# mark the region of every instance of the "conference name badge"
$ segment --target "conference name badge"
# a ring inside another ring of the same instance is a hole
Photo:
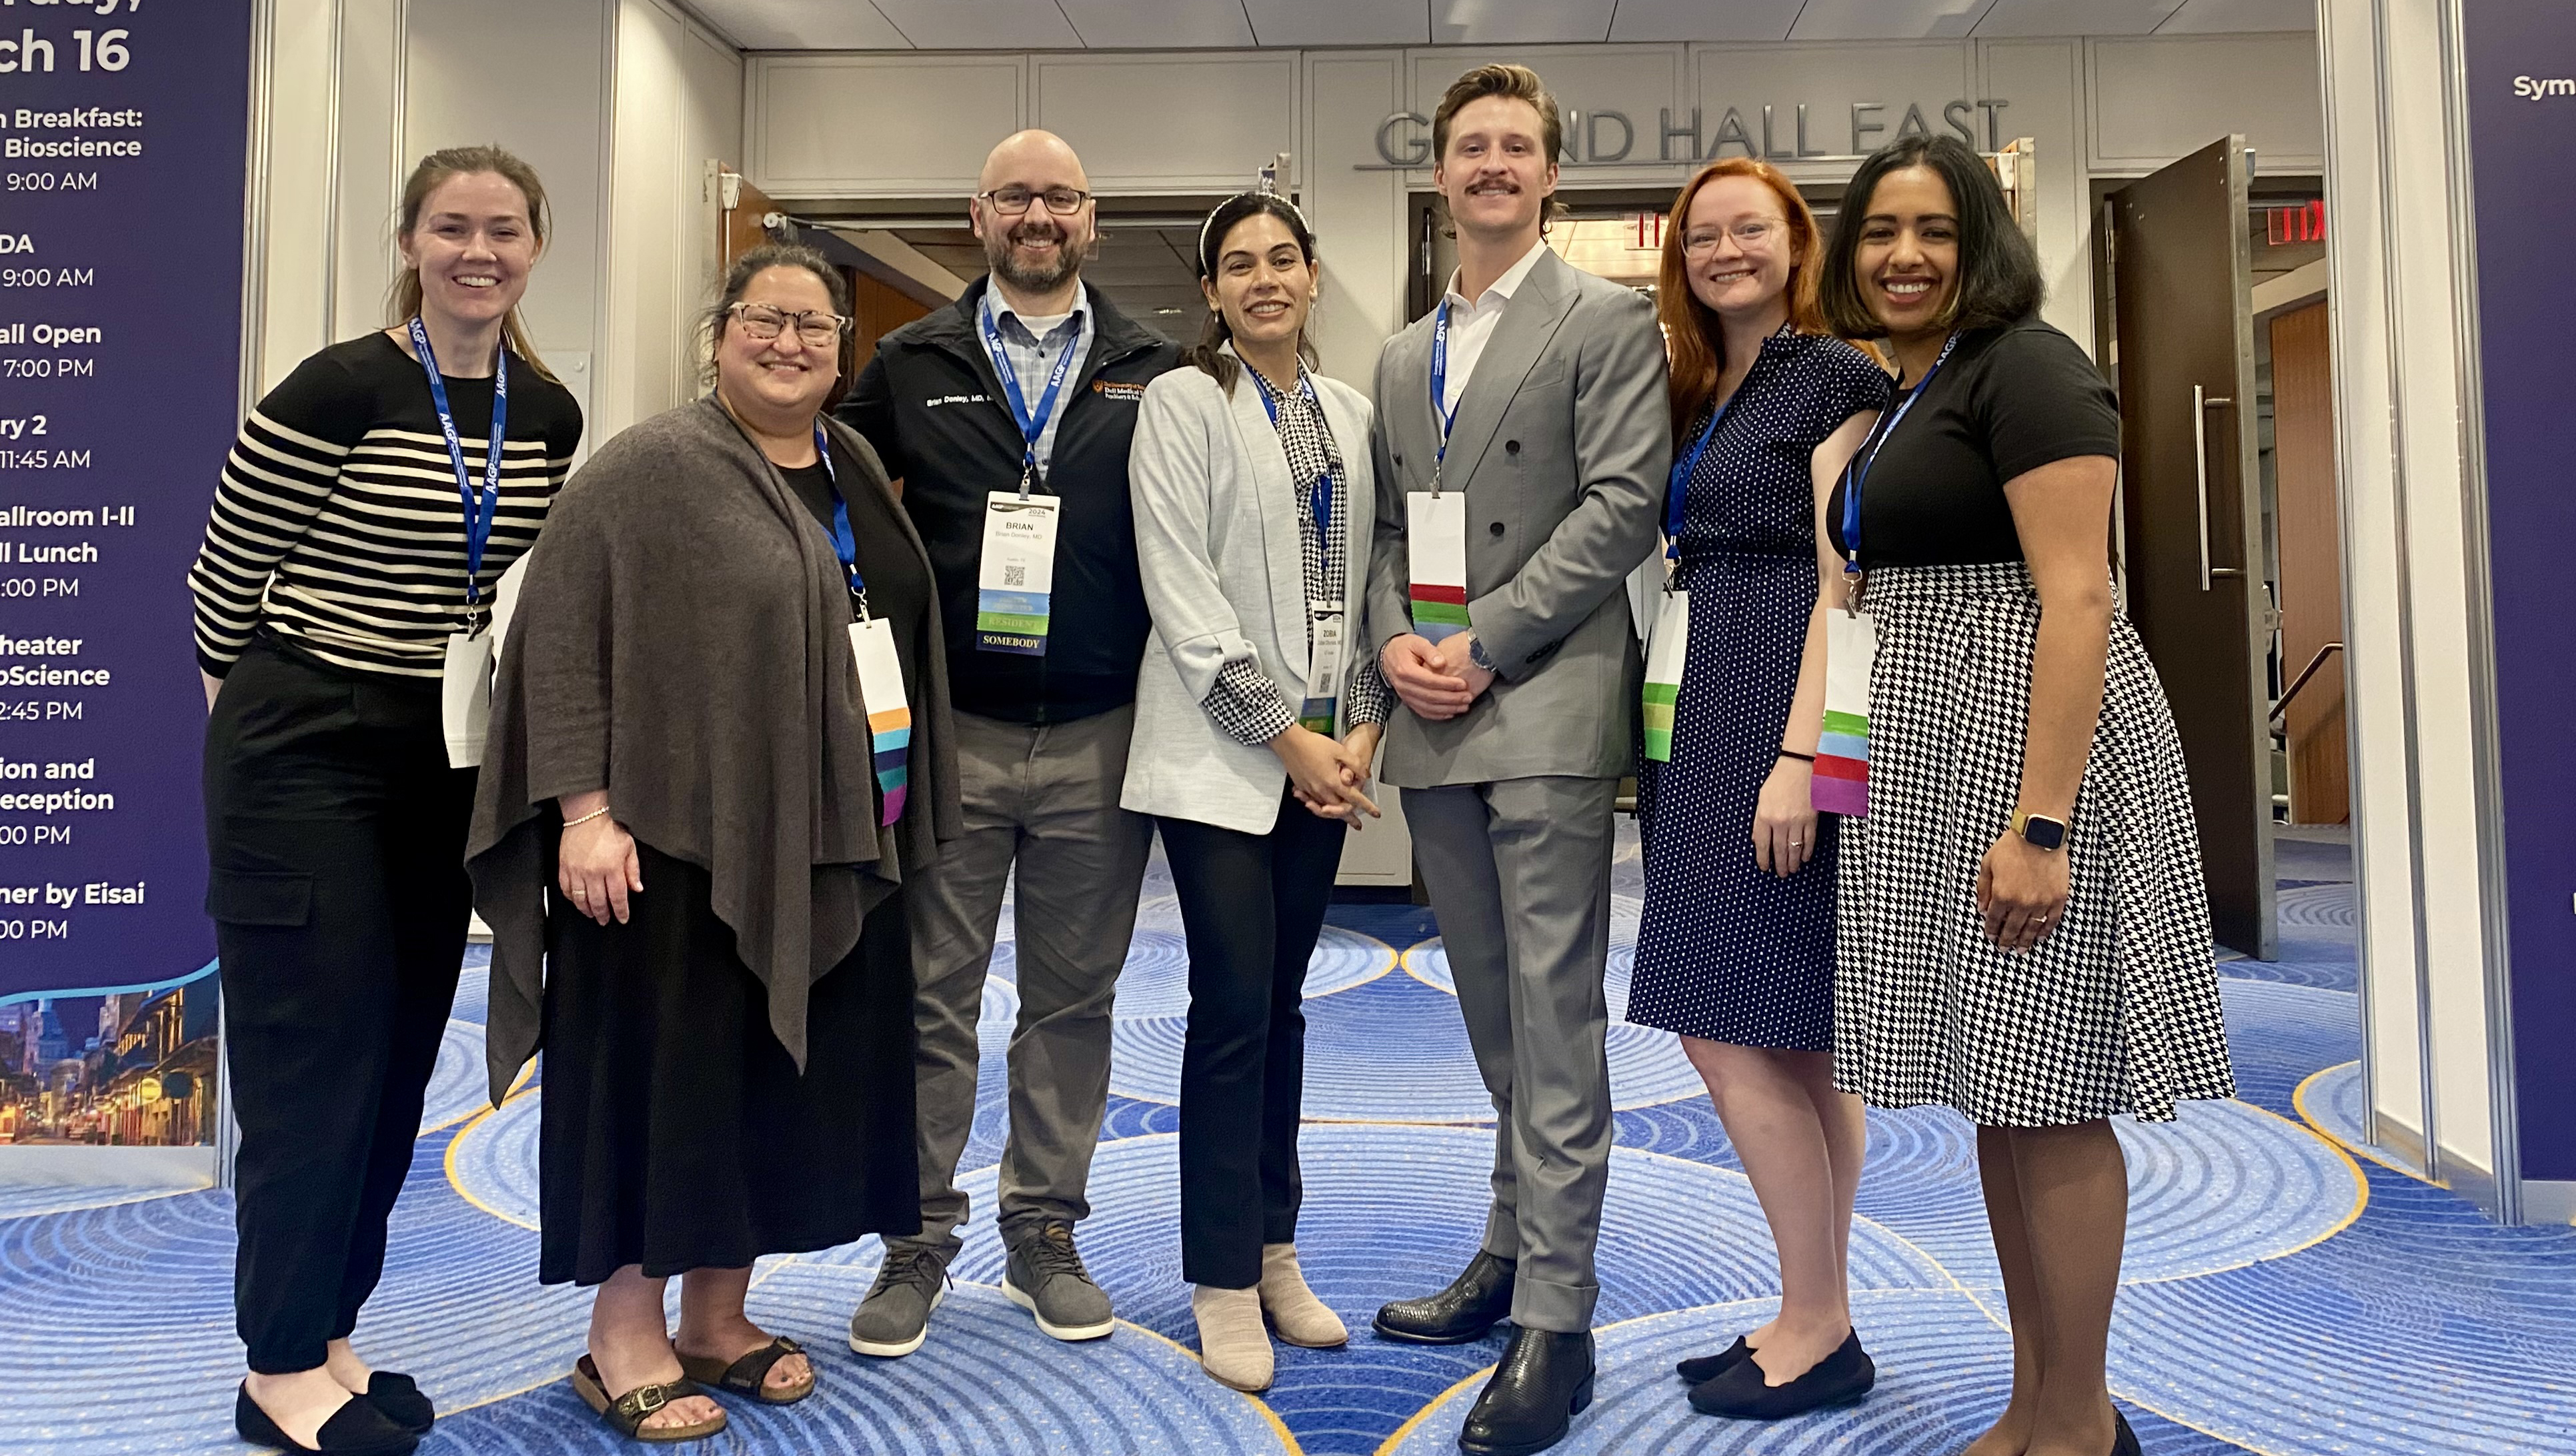
[[[989,493],[979,572],[977,646],[981,650],[1040,656],[1046,653],[1054,554],[1062,499],[1010,490]]]
[[[1464,493],[1452,492],[1410,492],[1407,496],[1407,543],[1409,563],[1411,617],[1417,634],[1434,643],[1468,629],[1466,588],[1466,518]]]
[[[880,825],[893,825],[901,815],[908,789],[908,751],[912,725],[890,619],[869,617],[849,624],[848,632],[856,664],[862,704],[866,712],[871,740],[873,766],[882,799]]]
[[[1646,758],[1659,763],[1670,761],[1678,697],[1687,659],[1690,593],[1675,589],[1664,593],[1649,642],[1642,706],[1644,749]]]
[[[1310,601],[1309,606],[1310,663],[1307,678],[1307,692],[1298,719],[1300,726],[1318,734],[1333,736],[1347,655],[1347,622],[1342,601]]]
[[[1827,612],[1826,687],[1822,729],[1810,784],[1814,809],[1855,818],[1865,817],[1868,804],[1870,677],[1877,646],[1874,626],[1870,617],[1850,611]]]
[[[494,640],[488,631],[452,634],[447,638],[441,678],[441,718],[448,760],[451,768],[475,768],[482,763],[487,745],[494,652]]]

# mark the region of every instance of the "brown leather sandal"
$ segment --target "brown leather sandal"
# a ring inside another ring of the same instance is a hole
[[[675,1350],[686,1375],[694,1381],[723,1390],[755,1397],[764,1404],[788,1405],[809,1397],[815,1387],[809,1356],[809,1373],[803,1384],[774,1391],[766,1385],[766,1377],[779,1361],[790,1356],[806,1354],[801,1346],[792,1339],[782,1336],[728,1364],[714,1357],[694,1357]]]
[[[577,1393],[613,1429],[630,1439],[648,1443],[675,1443],[702,1439],[726,1429],[729,1417],[720,1409],[712,1420],[684,1425],[645,1427],[644,1422],[673,1401],[710,1394],[690,1378],[643,1385],[611,1399],[590,1355],[580,1357],[570,1379]]]

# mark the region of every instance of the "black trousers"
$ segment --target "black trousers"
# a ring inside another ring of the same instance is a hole
[[[1190,995],[1181,1084],[1179,1149],[1184,1280],[1194,1284],[1239,1290],[1259,1283],[1263,1245],[1293,1241],[1302,1194],[1296,1146],[1301,1115],[1305,1028],[1301,993],[1348,831],[1338,822],[1319,819],[1285,793],[1274,830],[1259,836],[1183,819],[1158,818],[1184,922]]]
[[[226,679],[207,727],[204,780],[211,868],[207,907],[217,926],[233,1104],[241,1132],[236,1164],[236,1322],[253,1372],[283,1374],[323,1365],[328,1341],[348,1336],[383,1270],[389,1215],[408,1172],[427,1087],[454,997],[468,925],[471,887],[461,864],[476,774],[447,767],[435,681],[411,682],[335,669],[259,633]]]

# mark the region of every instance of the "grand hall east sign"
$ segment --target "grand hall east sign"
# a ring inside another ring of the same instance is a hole
[[[1773,105],[1760,106],[1758,130],[1739,107],[1727,106],[1713,129],[1707,128],[1705,108],[1696,107],[1678,121],[1670,108],[1660,108],[1654,131],[1654,163],[1691,164],[1735,153],[1776,162],[1857,162],[1882,145],[1908,136],[1930,136],[1936,129],[1920,102],[1906,104],[1901,116],[1890,122],[1891,103],[1853,102],[1848,106],[1847,151],[1830,153],[1812,133],[1809,104],[1797,103],[1785,119]],[[1648,135],[1623,111],[1565,111],[1562,167],[1600,167],[1649,164],[1649,158],[1637,154]],[[1375,133],[1378,161],[1356,164],[1355,170],[1413,170],[1433,165],[1430,117],[1406,110],[1388,115]],[[1960,99],[1939,106],[1940,127],[1969,145],[1989,153],[2000,150],[2005,140],[1999,114],[2011,104],[2006,99]]]

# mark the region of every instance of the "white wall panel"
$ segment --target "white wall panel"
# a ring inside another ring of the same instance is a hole
[[[1991,41],[1980,46],[1984,67],[1983,95],[2008,99],[2014,104],[2001,114],[2006,138],[2030,136],[2038,150],[2038,251],[2048,290],[2042,316],[2091,353],[2094,341],[2092,274],[2093,218],[2085,172],[2083,45],[2075,40]]]
[[[1706,132],[1713,142],[1730,107],[1738,111],[1757,146],[1763,142],[1763,107],[1773,110],[1772,147],[1784,166],[1797,141],[1797,107],[1806,104],[1808,151],[1829,154],[1864,153],[1894,139],[1910,107],[1918,105],[1935,135],[1949,131],[1942,109],[1953,100],[1975,100],[1975,46],[1958,41],[1865,45],[1778,45],[1758,47],[1692,47],[1694,81],[1690,101],[1701,108]],[[1882,109],[1862,115],[1883,130],[1862,135],[1855,148],[1853,106],[1876,102]],[[1970,108],[1962,118],[1983,142],[1985,113]],[[2008,109],[2002,113],[2002,137],[2010,139],[2016,119]]]
[[[2258,164],[2263,170],[2317,172],[2324,166],[2317,44],[2312,33],[2253,36],[2112,38],[2088,41],[2093,170],[2142,174],[2233,132],[2242,132],[2258,151]]]
[[[1043,55],[1029,59],[1030,125],[1057,132],[1079,153],[1096,192],[1235,191],[1249,185],[1256,170],[1277,152],[1297,150],[1298,52],[1241,52],[1150,55]],[[996,131],[977,144],[980,154],[1002,135]]]
[[[802,55],[752,57],[747,77],[746,176],[773,197],[921,195],[962,197],[970,192],[993,144],[1024,126],[1027,61],[1020,56]]]

